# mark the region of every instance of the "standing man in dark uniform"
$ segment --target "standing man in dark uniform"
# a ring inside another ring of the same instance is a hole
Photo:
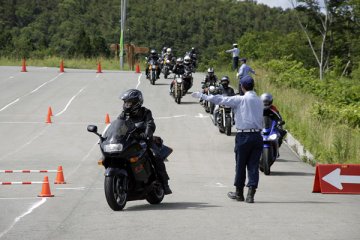
[[[203,99],[213,103],[228,106],[234,110],[235,116],[235,123],[237,130],[237,134],[235,140],[235,148],[236,172],[234,184],[236,188],[235,192],[229,192],[227,197],[240,201],[244,201],[243,189],[245,185],[246,173],[246,168],[248,173],[248,180],[247,184],[248,190],[246,201],[248,203],[253,203],[256,190],[258,186],[259,176],[259,162],[263,147],[263,140],[261,134],[263,118],[263,104],[261,100],[254,91],[254,81],[251,76],[247,76],[241,79],[241,87],[244,94],[243,96],[235,95],[237,96],[206,95],[199,92],[195,92],[191,95],[195,98]]]

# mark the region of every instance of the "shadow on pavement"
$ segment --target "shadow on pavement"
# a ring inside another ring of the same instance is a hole
[[[314,173],[300,172],[281,172],[271,171],[270,176],[312,176],[316,175]]]
[[[179,210],[198,209],[206,208],[221,207],[216,205],[211,205],[207,203],[201,202],[167,202],[169,203],[164,202],[166,203],[161,203],[157,205],[149,205],[151,204],[133,206],[126,208],[125,207],[125,211],[135,211],[154,210]]]

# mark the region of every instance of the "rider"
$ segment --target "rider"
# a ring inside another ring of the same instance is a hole
[[[175,74],[174,79],[176,76],[177,75],[183,75],[185,72],[185,67],[183,63],[184,63],[183,57],[182,59],[181,57],[176,60],[176,63],[173,68],[172,71]],[[175,78],[171,83],[170,86],[170,94],[172,93],[172,89],[175,81]]]
[[[220,86],[219,90],[221,95],[226,96],[234,96],[235,94],[235,92],[233,88],[229,86],[230,81],[228,76],[223,76],[220,81]],[[213,114],[215,125],[217,124],[217,117],[219,113],[218,114],[219,105],[216,105],[214,111],[214,116]]]
[[[197,59],[195,47],[192,47],[189,53],[190,59],[191,57],[191,61],[192,63],[194,68],[198,67],[197,66]]]
[[[150,78],[149,73],[149,69],[148,67],[151,60],[155,61],[158,65],[159,63],[159,57],[155,49],[152,49],[150,52],[150,54],[147,59],[146,76],[149,79]],[[158,66],[156,70],[156,78],[159,79],[160,73],[160,69],[159,65],[156,66]]]
[[[279,147],[280,147],[283,141],[283,139],[287,132],[288,131],[284,130],[282,126],[283,126],[284,122],[277,108],[272,104],[273,102],[273,98],[271,94],[269,93],[263,93],[261,96],[261,100],[263,101],[264,107],[264,116],[268,116],[273,120],[274,120],[278,123],[276,126],[279,131],[280,135],[279,140]]]
[[[211,85],[216,85],[218,83],[218,79],[216,75],[214,74],[214,70],[211,66],[209,69],[208,67],[207,73],[208,73],[205,77],[202,87],[202,92],[204,95],[207,91],[207,88]],[[200,99],[200,103],[204,102],[202,101],[204,100]]]
[[[152,157],[153,163],[156,173],[160,179],[162,183],[164,190],[165,194],[171,194],[172,192],[168,184],[169,176],[168,176],[164,162],[158,155],[154,149],[158,149],[154,146],[153,134],[156,128],[152,115],[152,111],[142,106],[143,102],[143,97],[141,91],[134,89],[129,89],[120,97],[124,101],[122,114],[120,114],[118,118],[123,119],[128,118],[132,119],[135,123],[144,122],[144,127],[139,129],[138,134],[138,138],[147,141],[150,147],[149,150],[155,154],[150,154]]]

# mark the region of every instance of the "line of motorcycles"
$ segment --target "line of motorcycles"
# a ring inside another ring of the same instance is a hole
[[[285,124],[285,121],[278,122],[268,116],[264,116],[263,121],[263,128],[262,132],[263,142],[263,150],[259,166],[260,171],[264,172],[265,175],[270,175],[271,171],[270,169],[275,161],[279,156],[279,141],[280,137],[279,126]],[[222,105],[216,106],[212,103],[205,100],[200,102],[204,108],[206,112],[211,114],[212,120],[215,126],[217,126],[220,133],[224,133],[228,136],[230,136],[232,127],[235,123],[232,108]],[[221,89],[220,85],[216,83],[212,83],[204,86],[205,82],[202,82],[205,94],[212,95],[221,94]]]
[[[211,114],[211,117],[213,122],[215,126],[217,126],[220,133],[224,133],[228,136],[232,135],[231,134],[232,125],[234,125],[234,123],[233,112],[231,108],[223,105],[216,106],[212,103],[208,101],[205,100],[200,102],[203,107],[204,107],[205,111],[206,112]],[[221,87],[219,84],[215,83],[211,83],[207,84],[204,82],[202,82],[203,86],[204,92],[207,95],[213,95],[222,94]]]

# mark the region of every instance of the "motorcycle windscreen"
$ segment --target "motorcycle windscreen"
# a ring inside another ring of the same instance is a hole
[[[118,118],[116,120],[112,122],[108,129],[106,131],[103,136],[106,140],[103,142],[106,144],[116,144],[122,142],[126,139],[129,134],[135,127],[134,123],[131,121]]]

